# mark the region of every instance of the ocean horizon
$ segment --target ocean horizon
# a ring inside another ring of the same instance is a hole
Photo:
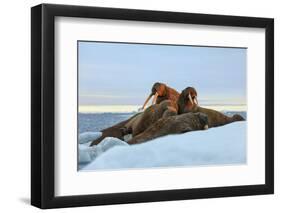
[[[78,113],[134,113],[138,112],[141,107],[141,105],[79,105]],[[219,111],[247,111],[247,105],[241,104],[233,105],[235,104],[208,104],[204,105],[199,105],[206,108],[213,109]]]

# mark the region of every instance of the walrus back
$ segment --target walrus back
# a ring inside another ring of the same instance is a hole
[[[208,118],[205,114],[201,113],[187,113],[185,114],[177,115],[160,119],[140,134],[134,137],[127,143],[132,144],[142,143],[156,138],[171,134],[178,134],[188,132],[190,131],[201,130],[205,129],[208,124]]]
[[[113,137],[118,138],[122,140],[123,140],[123,135],[122,128],[124,128],[127,123],[136,118],[139,114],[137,114],[124,121],[118,123],[113,126],[110,127],[105,129],[101,130],[102,134],[103,135],[99,138],[93,141],[92,142],[90,146],[96,145],[100,143],[104,138],[109,137]]]
[[[241,121],[246,120],[241,116],[236,114],[232,117],[229,117],[218,111],[201,107],[198,106],[195,111],[198,112],[200,112],[206,114],[208,117],[209,123],[209,127],[216,127],[231,123],[237,121]]]
[[[159,104],[152,105],[145,110],[141,116],[140,119],[136,120],[132,126],[132,135],[135,136],[139,134],[148,128],[157,121],[161,118],[162,118],[165,113],[165,111],[170,110],[169,107],[173,107],[174,105],[172,101],[167,100],[165,101],[164,101]]]

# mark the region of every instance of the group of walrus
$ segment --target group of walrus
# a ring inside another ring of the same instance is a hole
[[[203,130],[214,127],[220,126],[237,121],[241,121],[245,120],[241,115],[236,114],[231,117],[225,115],[220,112],[214,110],[201,107],[198,105],[197,96],[197,91],[192,87],[187,87],[180,93],[163,83],[156,82],[153,86],[150,94],[144,103],[142,107],[143,112],[134,115],[128,119],[108,128],[102,130],[102,136],[96,140],[92,141],[91,146],[99,144],[105,137],[115,137],[127,142],[129,144],[136,144],[146,142],[159,137],[171,134],[178,134],[198,130]],[[146,108],[145,107],[153,95],[152,105]]]

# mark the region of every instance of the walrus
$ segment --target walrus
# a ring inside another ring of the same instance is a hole
[[[111,127],[101,130],[102,136],[96,140],[92,141],[91,146],[96,145],[102,141],[106,137],[114,137],[118,138],[122,140],[124,139],[124,135],[132,134],[132,131],[139,133],[145,129],[148,125],[149,121],[152,123],[162,116],[162,113],[159,117],[159,113],[153,117],[154,119],[148,121],[143,121],[152,114],[147,112],[143,115],[145,111],[134,115],[134,116]],[[172,105],[177,109],[177,102],[179,94],[174,88],[169,87],[165,84],[157,82],[152,86],[151,93],[143,105],[142,109],[144,109],[146,105],[150,98],[154,95],[153,104],[159,104],[164,101],[169,100],[174,104],[165,104],[161,107],[168,105]],[[168,111],[173,114],[174,114],[174,109],[170,109],[173,107],[169,107]],[[148,112],[156,108],[159,112],[158,106],[156,107],[149,108]],[[164,113],[166,116],[168,112]]]
[[[163,83],[156,82],[152,87],[151,92],[151,93],[147,98],[144,103],[142,107],[143,110],[153,95],[154,97],[152,103],[153,104],[159,104],[163,101],[166,100],[170,100],[174,102],[177,102],[178,99],[180,94],[174,89],[170,87]]]
[[[102,135],[101,137],[97,139],[92,141],[90,145],[91,146],[99,144],[104,138],[109,137],[114,137],[123,140],[124,134],[122,131],[126,124],[137,117],[140,114],[137,114],[124,121],[118,123],[112,126],[102,130],[101,129]]]
[[[231,117],[229,117],[218,111],[201,107],[198,105],[198,101],[196,99],[197,93],[194,87],[188,87],[182,91],[179,97],[178,102],[178,113],[180,114],[192,112],[197,113],[195,112],[200,112],[206,114],[208,117],[209,128],[214,127],[220,126],[237,121],[244,121],[245,119],[241,116],[238,114],[236,114]]]
[[[161,104],[156,104],[152,105],[145,109],[145,111],[141,113],[135,115],[128,119],[108,128],[102,130],[102,136],[96,140],[92,141],[91,146],[99,144],[104,138],[109,137],[114,137],[119,139],[124,140],[124,136],[129,135],[134,136],[139,134],[142,132],[158,120],[158,119],[163,118],[177,114],[177,103],[173,102],[169,100],[165,100],[160,103]]]
[[[161,118],[163,118],[171,116],[176,115],[178,110],[177,107],[177,103],[170,100],[165,100],[157,104],[152,105],[145,109],[145,111],[141,114],[125,124],[125,128],[123,130],[124,135],[131,134],[132,134],[133,137],[139,134],[144,131],[154,123]]]
[[[177,134],[198,130],[203,130],[208,129],[208,116],[203,113],[184,113],[186,114],[176,115],[174,116],[164,117],[160,119],[148,128],[143,132],[134,137],[126,143],[133,145],[131,144],[136,144],[143,143],[156,138],[172,134]]]

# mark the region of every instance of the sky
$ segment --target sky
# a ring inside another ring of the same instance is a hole
[[[92,42],[78,41],[78,64],[79,86],[79,105],[142,105],[148,95],[150,94],[152,85],[156,82],[160,82],[164,83],[180,92],[187,87],[191,86],[195,87],[198,93],[198,98],[199,104],[212,104],[241,105],[246,104],[246,69],[247,49],[243,48],[231,48],[213,47],[162,45],[124,43]]]

